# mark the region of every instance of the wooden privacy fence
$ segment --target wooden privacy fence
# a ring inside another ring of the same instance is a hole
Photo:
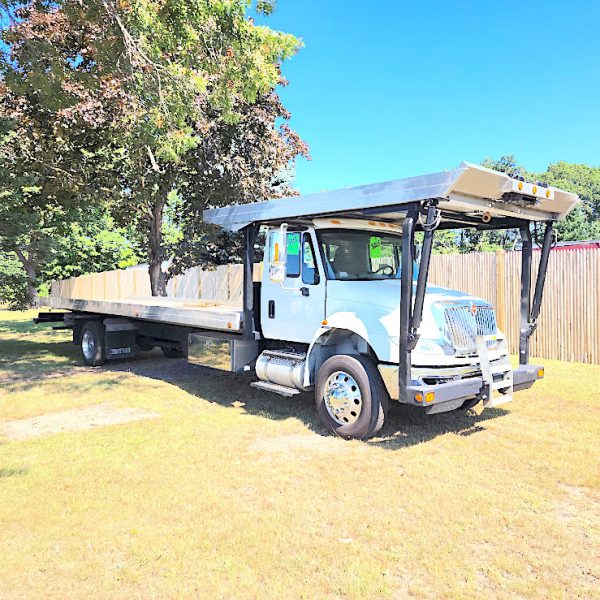
[[[530,351],[532,356],[570,361],[600,364],[600,249],[563,250],[551,252],[538,327],[531,337]],[[521,252],[483,253],[436,255],[432,256],[429,282],[461,290],[489,301],[496,307],[498,327],[507,334],[510,351],[517,354],[519,337]],[[532,285],[535,285],[540,252],[533,252]]]
[[[600,249],[557,250],[551,253],[538,328],[531,338],[531,355],[546,358],[600,364]],[[519,334],[521,252],[501,252],[483,253],[435,255],[431,259],[430,283],[461,290],[491,302],[496,308],[499,328],[507,334],[510,350],[517,354]],[[150,296],[150,285],[147,271],[144,267],[89,275],[53,283],[52,294],[58,297],[101,300]],[[194,268],[170,280],[167,289],[170,297],[241,301],[243,277],[242,265],[225,265],[211,271]],[[540,253],[534,251],[532,280],[534,285]],[[260,265],[255,265],[255,280],[260,279]]]
[[[102,272],[59,281],[52,281],[51,294],[56,297],[75,299],[113,300],[128,298],[151,297],[151,289],[147,267],[135,267],[130,269]],[[213,270],[204,270],[199,267],[190,268],[184,274],[172,277],[167,286],[168,297],[231,301],[241,301],[243,285],[243,268],[241,264],[220,265]],[[254,279],[259,281],[261,272],[261,264],[255,264]]]

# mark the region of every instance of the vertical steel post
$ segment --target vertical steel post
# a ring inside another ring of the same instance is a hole
[[[246,340],[255,340],[254,296],[253,279],[254,257],[254,247],[257,235],[257,227],[254,223],[244,227],[243,234],[244,232],[243,281],[243,338]]]
[[[522,260],[521,283],[520,320],[519,358],[519,362],[522,366],[528,364],[529,358],[530,315],[530,308],[531,300],[530,296],[531,284],[532,242],[529,224],[520,228],[520,234],[522,241]]]
[[[400,301],[400,324],[399,347],[399,364],[398,377],[400,400],[408,403],[407,388],[411,382],[411,352],[409,336],[412,317],[414,238],[415,221],[418,213],[419,203],[408,205],[408,212],[403,224],[402,243]]]
[[[550,252],[552,245],[553,222],[547,222],[541,252],[540,260],[531,312],[531,321],[535,322],[539,316],[541,305]]]
[[[423,307],[430,264],[433,242],[434,228],[425,230],[419,266],[419,271],[415,294],[413,313],[410,329],[410,333],[414,336],[412,340],[411,349],[415,346],[417,338],[416,332],[420,326],[422,319]],[[425,227],[433,225],[436,219],[437,211],[437,205],[433,204],[428,207]]]

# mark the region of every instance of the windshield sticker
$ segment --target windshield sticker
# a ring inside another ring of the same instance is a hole
[[[369,246],[370,258],[373,259],[381,258],[381,238],[377,236],[370,236]]]
[[[287,254],[292,256],[296,256],[300,254],[300,233],[288,233],[287,242]]]

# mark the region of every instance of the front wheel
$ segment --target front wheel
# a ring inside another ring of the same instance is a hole
[[[315,400],[318,413],[324,424],[334,433],[348,439],[353,438],[366,439],[376,434],[382,428],[387,413],[389,401],[388,394],[377,368],[370,358],[360,355],[336,355],[325,361],[318,371],[315,389]]]

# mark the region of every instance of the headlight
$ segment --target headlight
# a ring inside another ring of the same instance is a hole
[[[454,348],[443,340],[437,339],[419,338],[416,346],[414,352],[423,354],[452,355],[454,354]]]
[[[419,338],[418,342],[415,348],[414,352],[425,354],[438,355],[454,355],[455,351],[453,347],[444,340],[442,339]],[[395,336],[390,336],[390,341],[394,344],[399,346],[399,337]]]

